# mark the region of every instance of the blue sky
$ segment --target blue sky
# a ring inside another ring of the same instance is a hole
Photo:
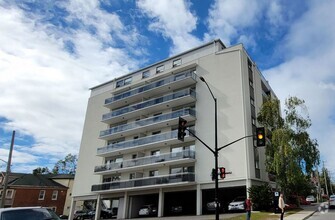
[[[42,1],[26,0],[0,0],[0,87],[0,159],[7,160],[12,130],[16,130],[16,134],[12,170],[16,172],[31,172],[35,167],[44,166],[52,167],[57,161],[64,158],[68,153],[78,154],[86,107],[90,92],[89,88],[173,55],[219,38],[228,46],[243,43],[245,47],[283,103],[288,96],[297,96],[305,100],[313,124],[310,130],[312,137],[318,140],[322,158],[330,171],[335,175],[335,113],[335,74],[335,29],[333,23],[335,19],[335,0],[272,0],[218,0],[206,1],[174,0],[141,0],[137,1],[95,0],[46,0]],[[4,169],[6,164],[0,161],[0,169]]]

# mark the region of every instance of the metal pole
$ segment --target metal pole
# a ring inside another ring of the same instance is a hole
[[[10,172],[11,163],[13,148],[14,144],[15,130],[14,130],[12,134],[12,136],[10,148],[8,160],[7,165],[6,174],[5,176],[3,189],[2,193],[2,197],[0,207],[3,208],[4,208],[5,204],[6,194],[8,182],[8,180]]]
[[[213,99],[214,99],[215,109],[215,148],[214,152],[215,162],[215,184],[215,198],[214,198],[216,206],[215,215],[215,219],[218,220],[219,220],[219,211],[218,192],[218,153],[218,138],[217,123],[218,125],[217,118],[217,100],[213,94],[213,93],[210,88],[205,79],[201,76],[200,79],[202,81],[206,84],[207,87],[210,92]]]
[[[218,99],[214,98],[215,106],[215,166],[216,174],[218,171],[218,142],[217,125],[217,100]],[[215,214],[216,212],[216,220],[219,220],[219,209],[218,192],[218,175],[216,175],[215,180],[215,195],[216,209]]]

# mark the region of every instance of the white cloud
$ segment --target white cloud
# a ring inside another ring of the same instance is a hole
[[[96,35],[84,29],[71,30],[71,35],[67,29],[63,32],[50,24],[41,23],[38,16],[27,15],[20,9],[12,6],[4,8],[0,6],[0,13],[2,17],[0,24],[1,33],[0,38],[0,85],[2,89],[0,107],[0,115],[8,120],[2,123],[2,128],[8,131],[17,130],[17,137],[27,135],[32,136],[36,143],[28,148],[17,148],[13,155],[13,164],[20,164],[28,163],[37,165],[39,159],[48,157],[53,158],[57,161],[69,153],[76,154],[78,151],[89,92],[89,88],[124,74],[137,67],[138,63],[132,59],[128,53],[121,49],[105,45],[105,40],[110,40],[110,32],[117,32],[121,35],[126,33],[122,25],[115,15],[110,15],[100,11],[94,1],[84,4],[74,0],[70,5],[71,10],[78,10],[71,16],[77,16],[84,21],[99,28]],[[64,49],[64,41],[72,41],[76,50],[76,54],[71,54]],[[27,168],[14,167],[18,170],[23,170]],[[129,30],[129,35],[134,34],[133,30]]]
[[[264,72],[267,78],[281,100],[284,100],[288,95],[297,96],[305,100],[311,116],[312,122],[311,133],[313,137],[318,139],[322,157],[328,167],[335,171],[335,162],[332,157],[335,153],[335,149],[333,145],[335,138],[335,103],[334,82],[335,84],[334,72],[335,66],[334,62],[335,56],[335,29],[331,28],[335,19],[335,15],[333,12],[335,9],[335,2],[331,1],[318,2],[312,1],[307,12],[298,20],[292,24],[288,34],[284,42],[278,46],[282,48],[281,50],[286,60],[280,65]]]
[[[262,9],[262,5],[261,1],[239,0],[230,1],[228,0],[216,0],[209,10],[209,16],[208,21],[209,29],[209,33],[205,35],[206,40],[210,40],[213,36],[221,38],[227,45],[231,44],[233,39],[237,37],[241,34],[240,30],[243,30],[243,28],[254,25],[257,21],[259,16]],[[250,35],[248,38],[250,39]]]
[[[152,19],[149,28],[152,31],[160,33],[166,38],[172,39],[173,46],[170,51],[171,55],[190,49],[197,46],[203,42],[196,37],[191,33],[196,29],[197,21],[197,17],[190,10],[190,1],[178,1],[162,0],[158,1],[152,0],[141,0],[137,2],[138,7],[150,18]]]

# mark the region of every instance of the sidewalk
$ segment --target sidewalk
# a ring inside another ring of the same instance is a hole
[[[314,204],[310,205],[302,206],[303,210],[291,215],[287,216],[284,217],[285,220],[303,220],[307,219],[311,216],[317,211],[320,204]]]

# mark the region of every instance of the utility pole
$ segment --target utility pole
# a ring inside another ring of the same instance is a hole
[[[324,160],[323,163],[323,165],[324,177],[326,189],[327,196],[329,196],[329,194],[327,184],[326,172],[324,164]]]
[[[0,208],[4,208],[5,204],[6,194],[8,182],[8,180],[10,173],[11,162],[13,149],[14,143],[15,133],[15,129],[12,134],[12,136],[10,148],[8,160],[7,164],[6,175],[5,175],[3,188],[1,201]]]

